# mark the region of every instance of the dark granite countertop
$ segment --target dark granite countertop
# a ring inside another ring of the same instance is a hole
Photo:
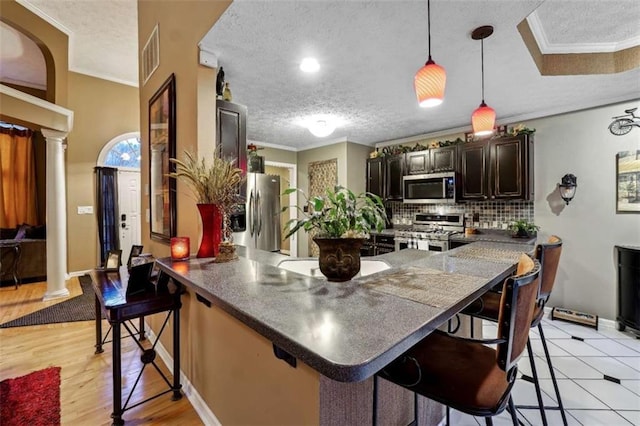
[[[181,262],[172,262],[170,258],[158,259],[159,268],[294,356],[333,380],[351,382],[367,379],[415,344],[485,291],[500,282],[514,270],[513,263],[454,256],[465,246],[443,253],[407,250],[366,259],[383,259],[393,267],[388,270],[342,283],[327,282],[325,278],[312,278],[274,267],[280,261],[291,258],[283,255],[238,247],[239,260],[233,262],[218,264],[209,259],[193,259]],[[447,275],[460,274],[472,277],[480,287],[445,308],[440,308],[372,290],[370,284],[395,281],[423,286],[423,281],[416,272],[422,269]],[[472,245],[478,249],[517,251],[533,251],[529,245],[486,243],[479,242]]]
[[[478,233],[469,235],[461,234],[455,234],[450,237],[452,241],[467,243],[482,241],[487,242],[507,243],[526,244],[535,244],[536,240],[536,237],[526,238],[516,238],[512,237],[510,231],[487,229],[479,229]]]
[[[640,251],[640,245],[633,245],[623,244],[619,244],[615,246],[618,247],[631,250],[635,250]]]

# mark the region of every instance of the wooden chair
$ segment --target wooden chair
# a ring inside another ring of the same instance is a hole
[[[563,424],[567,426],[567,420],[554,371],[544,335],[541,321],[544,315],[544,308],[551,294],[554,284],[562,248],[562,240],[555,235],[550,237],[547,243],[539,244],[536,248],[536,259],[541,263],[540,289],[531,325],[532,328],[537,327],[543,347],[552,382],[558,403],[556,407],[545,407],[543,403],[535,361],[530,341],[527,341],[527,348],[533,377],[529,380],[533,381],[537,395],[538,406],[517,405],[519,409],[540,409],[541,417],[544,426],[548,425],[544,409],[558,409],[561,413]],[[494,322],[498,321],[499,304],[501,297],[499,293],[488,292],[462,311],[463,313]]]
[[[501,413],[508,405],[514,425],[518,425],[515,408],[510,393],[517,375],[517,362],[525,348],[538,292],[540,267],[538,262],[523,254],[518,265],[523,273],[505,279],[498,312],[499,323],[497,339],[476,339],[462,338],[438,331],[432,333],[380,372],[378,376],[447,406],[447,425],[449,407],[472,415],[485,417],[487,425],[492,425],[492,417]],[[498,344],[495,349],[485,344]]]

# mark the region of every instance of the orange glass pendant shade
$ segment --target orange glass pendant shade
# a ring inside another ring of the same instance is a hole
[[[414,86],[418,102],[420,107],[431,107],[439,105],[443,102],[446,80],[446,73],[444,68],[438,65],[433,61],[430,58],[425,65],[416,74],[414,80]]]
[[[478,108],[473,112],[472,117],[472,127],[474,135],[479,136],[483,136],[488,135],[493,133],[495,124],[496,114],[494,110],[483,102],[482,102]]]

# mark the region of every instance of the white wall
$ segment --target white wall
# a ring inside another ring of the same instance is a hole
[[[614,245],[619,244],[629,244],[640,245],[640,214],[616,214],[616,153],[621,151],[640,150],[640,128],[635,128],[626,136],[614,136],[607,130],[612,116],[624,114],[625,109],[640,107],[639,101],[630,102],[530,121],[526,125],[537,129],[535,136],[535,223],[541,226],[540,238],[545,239],[552,234],[560,236],[564,242],[558,273],[549,306],[559,306],[595,314],[608,319],[615,319],[617,308],[616,268],[614,264]],[[578,187],[574,200],[566,207],[557,193],[557,184],[565,173],[573,173],[577,178]]]

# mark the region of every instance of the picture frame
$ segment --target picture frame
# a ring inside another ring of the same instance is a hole
[[[121,260],[122,250],[110,250],[107,254],[104,267],[104,271],[118,271],[121,264]]]
[[[616,153],[616,213],[640,213],[640,150],[634,151],[624,151]]]
[[[140,256],[142,254],[143,246],[141,245],[132,245],[132,246],[127,263],[127,267],[131,269],[133,259]]]
[[[149,157],[150,237],[154,240],[169,243],[171,237],[176,236],[176,184],[175,179],[170,178],[169,174],[175,171],[175,165],[168,159],[176,157],[176,90],[175,75],[171,74],[149,101]]]

